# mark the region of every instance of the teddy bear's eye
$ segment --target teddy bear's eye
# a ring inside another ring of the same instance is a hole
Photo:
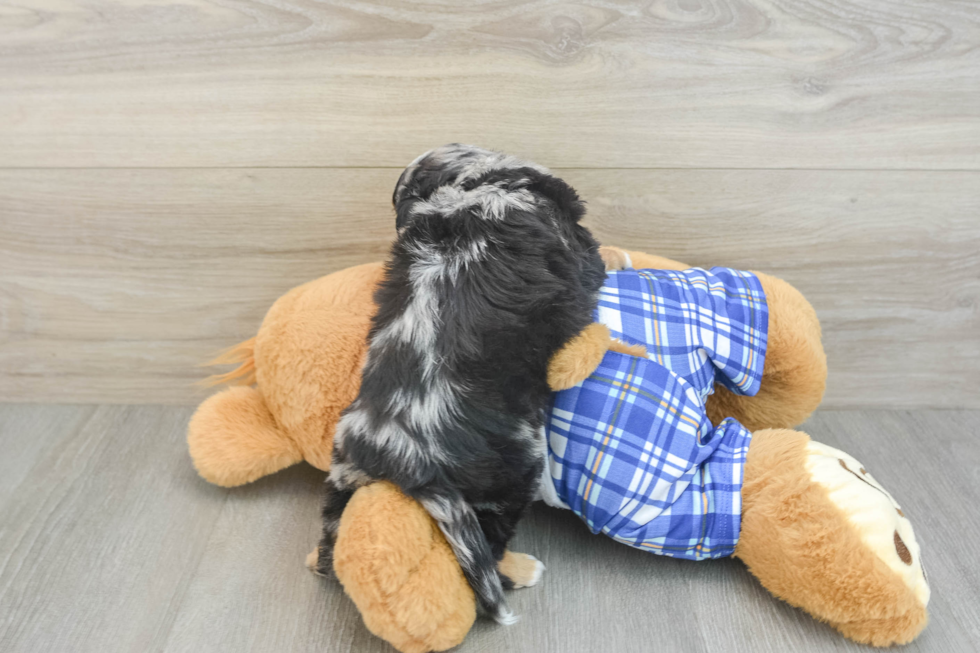
[[[904,564],[911,566],[912,562],[912,557],[907,547],[896,529],[894,533],[894,542],[897,554]]]

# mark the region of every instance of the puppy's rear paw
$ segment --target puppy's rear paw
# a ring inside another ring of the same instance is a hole
[[[533,586],[538,583],[545,569],[543,563],[533,556],[526,554],[512,552],[507,550],[498,565],[499,572],[513,583],[513,588],[515,589]]]
[[[608,246],[600,246],[599,251],[601,257],[605,265],[606,271],[614,271],[628,269],[632,268],[632,263],[627,252],[616,247]]]
[[[306,557],[305,562],[306,567],[315,574],[321,576],[325,576],[326,574],[319,570],[320,549],[317,547],[310,552]]]

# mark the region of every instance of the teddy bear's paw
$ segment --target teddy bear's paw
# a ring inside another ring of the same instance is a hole
[[[807,467],[812,479],[826,490],[828,497],[844,514],[857,531],[865,545],[905,584],[924,608],[928,604],[930,591],[921,561],[920,550],[910,521],[890,493],[855,459],[844,452],[811,440],[807,444]]]
[[[628,269],[632,268],[632,263],[629,254],[625,251],[616,247],[608,246],[600,246],[599,251],[600,255],[604,263],[607,272]]]
[[[633,344],[627,343],[619,339],[612,339],[609,345],[609,351],[615,352],[638,357],[645,358],[648,356],[648,352],[645,346],[640,344]]]
[[[518,553],[507,550],[498,565],[498,570],[502,577],[510,582],[513,589],[531,587],[537,584],[540,580],[545,568],[542,562],[530,554]]]

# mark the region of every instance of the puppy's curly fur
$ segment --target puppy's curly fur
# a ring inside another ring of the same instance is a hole
[[[440,525],[483,609],[502,624],[513,619],[503,600],[503,585],[497,567],[519,519],[536,493],[547,447],[541,432],[542,413],[550,394],[547,378],[549,358],[590,323],[605,273],[597,242],[579,222],[585,211],[574,189],[542,167],[509,156],[455,143],[424,154],[403,171],[393,195],[398,233],[376,296],[377,305],[360,392],[339,422],[323,511],[324,529],[317,567],[328,573],[340,515],[355,489],[373,480],[388,479],[421,503]]]

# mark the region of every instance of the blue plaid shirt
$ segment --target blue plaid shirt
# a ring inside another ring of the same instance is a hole
[[[730,556],[739,538],[743,471],[751,434],[731,417],[714,427],[705,414],[704,401],[717,381],[737,394],[754,395],[760,387],[766,348],[768,317],[765,295],[757,278],[750,273],[722,268],[694,269],[682,271],[632,270],[610,273],[602,290],[596,317],[623,341],[647,346],[647,359],[608,351],[597,370],[580,385],[555,394],[545,427],[549,443],[548,473],[556,493],[545,487],[544,498],[575,511],[595,533],[601,532],[635,547],[670,556],[693,559]]]

